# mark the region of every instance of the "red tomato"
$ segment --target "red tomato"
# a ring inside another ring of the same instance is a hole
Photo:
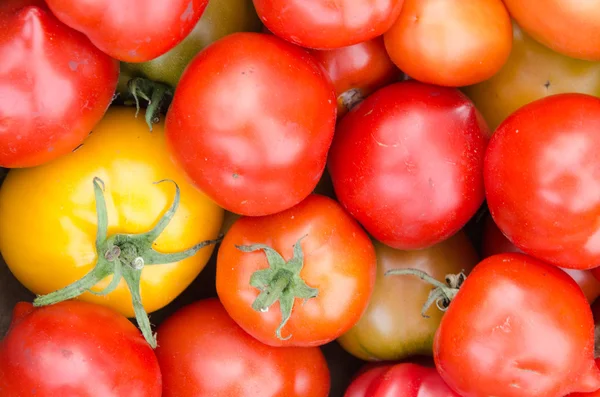
[[[600,389],[597,390],[589,393],[573,393],[568,395],[568,397],[600,397]],[[596,366],[600,368],[600,358],[596,358],[595,360]]]
[[[0,166],[9,168],[26,167],[40,165],[70,152],[82,143],[97,122],[101,119],[112,100],[119,74],[119,64],[92,45],[86,37],[58,21],[41,1],[12,0],[0,5],[0,140]]]
[[[114,58],[127,62],[143,62],[151,60],[165,53],[174,47],[190,33],[202,15],[209,0],[68,0],[46,0],[51,10],[62,22],[83,33],[100,49]]]
[[[395,64],[412,78],[423,82],[445,86],[465,86],[487,80],[500,70],[509,57],[512,45],[512,27],[510,17],[501,0],[405,0],[400,16],[389,30],[385,33],[385,46]]]
[[[156,352],[164,378],[163,397],[195,397],[199,396],[222,397],[245,397],[249,396],[272,397],[327,397],[330,389],[330,374],[323,354],[319,348],[282,347],[276,348],[262,344],[242,330],[229,316],[218,299],[211,298],[194,303],[177,311],[158,328],[158,347]]]
[[[581,290],[567,274],[556,267],[519,253],[507,253],[489,257],[478,264],[464,282],[442,319],[434,340],[434,358],[438,371],[447,384],[463,397],[489,396],[518,397],[561,397],[572,392],[588,392],[600,389],[600,371],[594,363],[594,323],[590,307]]]
[[[205,49],[189,64],[181,79],[166,119],[166,134],[173,156],[184,168],[196,185],[222,207],[234,213],[253,216],[273,214],[292,207],[309,195],[316,186],[325,168],[327,153],[333,137],[336,119],[336,96],[331,82],[315,59],[306,51],[269,34],[255,33],[236,33],[221,39]]]
[[[13,319],[8,334],[0,343],[0,395],[8,397],[27,396],[59,397],[68,396],[86,397],[111,396],[146,397],[160,397],[162,387],[161,374],[156,356],[139,331],[127,318],[105,307],[80,301],[65,301],[54,305],[34,309],[30,303],[20,303],[14,308]]]
[[[385,87],[371,95],[340,121],[330,153],[328,167],[338,199],[375,239],[396,249],[417,249],[431,246],[446,239],[461,229],[476,212],[484,199],[482,169],[488,131],[483,119],[470,100],[456,89],[432,86],[412,81],[406,81]]]
[[[556,51],[575,58],[600,61],[600,0],[575,1],[561,0],[547,0],[542,3],[537,0],[503,0],[511,15],[524,30],[538,41]]]
[[[390,59],[384,45],[383,38],[380,36],[374,39],[350,46],[329,50],[313,50],[312,53],[323,66],[332,80],[336,91],[338,108],[338,118],[344,115],[366,97],[376,90],[398,79],[402,75]]]
[[[300,46],[318,49],[328,49],[348,46],[369,40],[381,35],[390,28],[400,13],[404,0],[253,0],[257,12],[264,25],[274,34]]]
[[[534,101],[516,111],[499,126],[491,139],[486,155],[484,171],[488,206],[496,224],[513,244],[526,253],[550,263],[566,268],[587,269],[598,266],[600,261],[600,172],[598,165],[600,142],[600,99],[585,94],[558,94]]]
[[[337,202],[327,197],[313,194],[296,206],[286,211],[265,217],[242,217],[233,224],[225,236],[218,251],[216,285],[219,298],[230,315],[244,330],[265,344],[276,346],[318,346],[332,341],[350,329],[360,318],[366,309],[374,287],[376,274],[376,259],[373,245],[368,236]]]

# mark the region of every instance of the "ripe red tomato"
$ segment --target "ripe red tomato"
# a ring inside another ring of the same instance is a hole
[[[427,367],[412,363],[400,363],[374,367],[356,377],[346,391],[343,397],[461,397],[451,390],[442,379],[435,368]]]
[[[61,23],[50,13],[42,1],[12,0],[0,5],[0,140],[0,166],[10,168],[37,166],[68,153],[80,145],[103,115],[111,102],[117,83],[119,72],[119,64],[94,46],[85,36]]]
[[[266,27],[276,35],[295,44],[305,47],[319,49],[328,49],[348,46],[369,40],[381,35],[390,28],[400,13],[404,0],[257,0],[253,0],[255,7],[260,18]]]
[[[272,35],[259,33],[236,33],[221,39],[205,49],[189,64],[181,79],[166,119],[166,133],[173,157],[180,163],[197,186],[222,207],[234,213],[253,216],[272,214],[292,207],[309,195],[316,186],[325,168],[327,154],[335,130],[336,114],[336,96],[330,80],[315,59],[306,51]]]
[[[144,62],[155,58],[165,53],[174,47],[190,33],[200,18],[209,0],[86,0],[45,0],[56,17],[69,26],[83,33],[100,49],[114,58],[127,62]]]
[[[241,217],[230,228],[222,242],[218,253],[216,283],[218,296],[229,314],[244,330],[265,344],[276,346],[318,346],[332,341],[351,328],[360,318],[366,309],[374,287],[376,275],[376,256],[371,240],[350,215],[335,201],[327,197],[313,194],[296,206],[284,212],[262,217]]]
[[[242,330],[229,316],[218,299],[211,298],[194,303],[177,311],[158,328],[158,346],[156,353],[162,370],[164,386],[163,397],[193,397],[200,396],[223,397],[245,397],[249,396],[274,397],[327,397],[330,389],[330,374],[323,354],[319,348],[282,347],[276,348],[262,344]]]
[[[511,15],[526,32],[546,46],[556,51],[575,58],[600,61],[600,0],[577,1],[557,0],[548,0],[541,3],[537,0],[503,0]]]
[[[144,397],[160,397],[162,388],[161,373],[156,356],[139,331],[127,318],[102,306],[80,301],[65,301],[54,305],[35,309],[28,303],[20,303],[16,305],[8,334],[0,343],[0,396],[30,396],[37,395],[47,397],[75,396],[82,397],[113,396]]]
[[[402,74],[390,59],[386,51],[382,37],[378,36],[374,39],[349,46],[328,50],[313,50],[312,54],[324,67],[332,81],[336,90],[338,109],[338,119],[344,115],[366,97],[376,90],[398,79]]]
[[[385,87],[374,93],[345,116],[340,122],[331,148],[328,167],[338,199],[375,239],[397,249],[416,249],[428,247],[446,239],[461,229],[476,212],[484,199],[483,174],[483,161],[488,131],[483,119],[470,100],[456,89],[432,86],[413,81],[406,81]]]
[[[593,96],[581,94],[560,94],[539,99],[517,110],[500,125],[492,137],[487,151],[484,170],[487,202],[494,221],[511,242],[526,253],[550,263],[567,268],[587,269],[595,267],[600,263],[600,176],[598,165],[600,142],[600,99]]]
[[[512,29],[510,17],[501,0],[405,0],[399,17],[391,28],[385,34],[385,45],[391,58],[398,67],[414,79],[427,83],[455,87],[473,84],[486,80],[494,75],[504,65],[510,54],[512,43]]]
[[[464,397],[500,395],[504,397],[561,397],[572,392],[590,392],[600,388],[600,371],[594,363],[594,323],[591,309],[580,288],[566,273],[556,267],[519,253],[507,253],[489,257],[478,264],[464,282],[443,317],[434,340],[434,359],[440,375],[451,388]]]

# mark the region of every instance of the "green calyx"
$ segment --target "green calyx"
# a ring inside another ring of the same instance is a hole
[[[464,272],[454,275],[455,274],[446,275],[445,280],[445,284],[435,279],[423,271],[416,269],[394,269],[386,271],[385,276],[411,275],[417,277],[426,282],[434,286],[434,287],[430,292],[427,300],[423,306],[421,313],[422,317],[429,318],[427,312],[433,303],[435,302],[438,309],[442,311],[446,311],[462,285],[466,279]]]
[[[295,243],[293,249],[293,258],[286,262],[279,253],[267,245],[257,244],[235,247],[244,252],[251,252],[263,250],[269,264],[269,268],[257,271],[250,277],[250,285],[258,289],[260,293],[253,303],[251,308],[260,312],[267,312],[275,302],[279,302],[282,317],[282,321],[276,331],[277,338],[281,340],[288,340],[292,335],[283,338],[281,333],[291,316],[295,298],[299,298],[305,301],[318,296],[318,290],[308,286],[300,276],[304,263],[304,255],[300,244],[305,235]]]
[[[170,86],[143,78],[134,78],[128,81],[128,88],[135,101],[137,111],[136,118],[140,109],[139,97],[147,101],[147,106],[145,114],[145,120],[151,132],[153,128],[153,124],[158,123],[161,110],[168,107],[173,97],[173,91]]]
[[[154,349],[157,345],[156,338],[152,331],[148,316],[142,304],[140,288],[140,282],[143,268],[148,265],[168,264],[178,262],[194,255],[202,248],[219,242],[221,238],[204,241],[182,252],[165,254],[155,251],[152,246],[154,242],[171,221],[179,205],[180,197],[180,189],[174,181],[164,180],[155,183],[160,183],[168,181],[172,182],[176,187],[175,197],[170,207],[158,222],[153,229],[145,233],[137,234],[117,234],[108,236],[108,222],[107,209],[104,194],[104,183],[98,178],[94,178],[93,182],[98,220],[96,243],[96,249],[98,258],[94,268],[81,279],[57,291],[36,298],[33,303],[36,307],[50,305],[77,297],[86,291],[96,295],[107,295],[116,289],[122,279],[124,279],[130,291],[136,319],[139,327],[144,337]],[[102,280],[112,275],[112,279],[108,286],[102,291],[93,291],[93,287]]]

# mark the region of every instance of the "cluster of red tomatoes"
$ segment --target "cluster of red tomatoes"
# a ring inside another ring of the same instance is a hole
[[[12,311],[10,326],[0,344],[0,397],[330,397],[529,397],[600,396],[600,370],[596,364],[596,321],[600,318],[600,218],[600,66],[600,1],[458,0],[3,0],[0,4],[0,165],[6,174],[0,190],[0,252],[11,274],[36,297],[0,308]],[[334,343],[367,364],[346,383],[334,379],[345,358],[327,361],[322,348]],[[205,297],[178,308],[171,305],[210,264],[216,270]],[[166,319],[153,327],[151,313],[170,309]]]

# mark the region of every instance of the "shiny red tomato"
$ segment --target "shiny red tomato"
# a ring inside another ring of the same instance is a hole
[[[597,390],[592,392],[586,393],[573,393],[568,395],[568,397],[600,397],[600,389]],[[600,368],[600,358],[596,358],[595,360],[596,366]]]
[[[591,309],[580,288],[566,273],[554,266],[519,253],[507,253],[489,257],[478,264],[463,283],[443,317],[434,340],[434,358],[438,371],[447,384],[463,397],[489,396],[518,397],[561,397],[572,392],[590,392],[600,388],[600,371],[594,363],[594,323]]]
[[[385,87],[374,93],[340,120],[330,153],[328,167],[338,199],[376,240],[398,249],[416,249],[428,247],[446,239],[460,230],[476,212],[484,199],[483,174],[483,161],[488,132],[485,122],[471,101],[456,89],[439,87],[412,81],[406,81]]]
[[[343,397],[461,397],[451,390],[442,379],[435,368],[427,367],[411,363],[398,363],[372,368],[356,377],[346,391]]]
[[[208,0],[46,0],[48,5],[57,18],[69,26],[83,33],[100,49],[114,58],[127,62],[144,62],[155,58],[165,53],[174,47],[190,33],[200,18],[208,3]]]
[[[391,28],[385,34],[385,45],[391,58],[398,67],[414,79],[431,84],[459,87],[477,83],[488,79],[500,70],[509,57],[512,44],[512,29],[510,17],[501,0],[405,0],[399,17]]]
[[[83,142],[97,122],[101,119],[112,100],[119,74],[119,64],[94,46],[85,36],[58,21],[41,1],[12,0],[0,4],[0,166],[10,168],[37,166],[50,161],[70,152]]]
[[[253,0],[257,13],[264,24],[271,32],[295,44],[305,47],[319,49],[337,48],[351,45],[366,41],[381,35],[389,29],[400,13],[404,0]]]
[[[218,296],[231,317],[248,333],[265,344],[276,346],[318,346],[332,341],[354,326],[366,309],[374,288],[376,273],[376,259],[374,247],[369,237],[349,214],[334,200],[324,196],[313,194],[296,206],[286,211],[263,217],[241,217],[230,227],[218,251],[216,282]]]
[[[140,332],[127,318],[105,307],[80,301],[65,301],[54,305],[34,309],[32,305],[24,302],[16,305],[8,334],[0,343],[0,395],[8,397],[31,396],[56,397],[96,397],[101,396],[160,397],[162,387],[161,374],[156,356]]]
[[[179,162],[196,185],[222,207],[234,213],[253,216],[272,214],[292,207],[309,195],[316,186],[323,173],[336,122],[336,97],[332,83],[316,60],[306,51],[272,35],[259,33],[236,33],[221,39],[205,49],[189,64],[181,79],[166,119],[166,135],[173,157]]]
[[[353,45],[329,50],[313,50],[312,54],[324,67],[332,81],[336,90],[338,109],[338,119],[344,115],[366,97],[376,90],[398,79],[402,74],[390,59],[386,51],[382,36]]]
[[[546,46],[556,51],[575,58],[600,61],[600,0],[573,1],[563,0],[547,0],[542,3],[537,0],[503,0],[511,15],[526,32]]]
[[[195,397],[199,396],[222,397],[246,397],[250,396],[271,397],[327,397],[330,389],[330,376],[328,367],[322,352],[317,347],[272,347],[261,343],[241,329],[229,316],[218,299],[211,298],[191,304],[177,311],[157,329],[159,346],[156,351],[164,379],[163,397]]]
[[[488,206],[496,224],[512,243],[526,253],[550,263],[566,268],[589,269],[597,266],[600,262],[600,172],[598,165],[600,154],[600,99],[590,95],[578,94],[558,94],[534,101],[516,111],[499,126],[490,141],[485,160],[485,184]]]

